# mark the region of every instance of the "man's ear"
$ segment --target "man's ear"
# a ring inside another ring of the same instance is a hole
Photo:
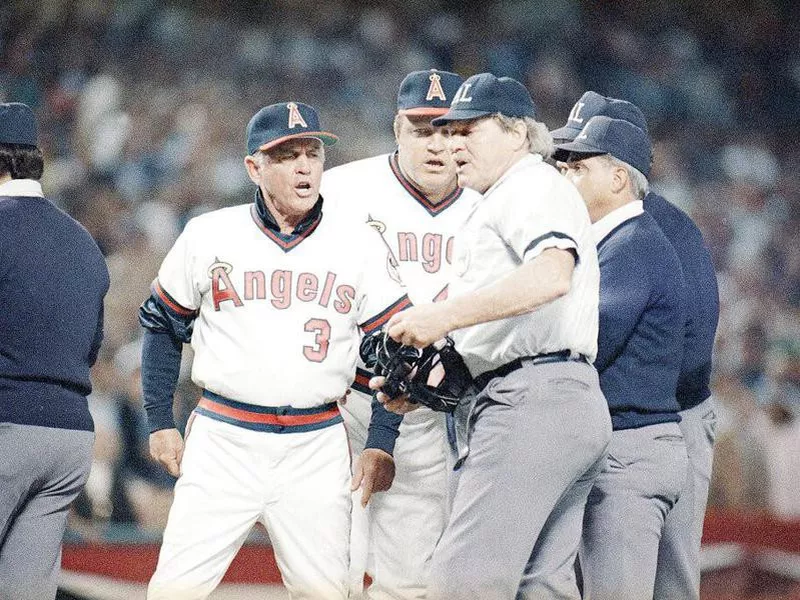
[[[258,161],[252,156],[249,155],[244,158],[244,164],[247,171],[249,177],[254,184],[259,185],[260,181],[260,165]]]
[[[627,171],[624,167],[615,166],[613,170],[611,185],[612,191],[616,194],[620,193],[629,186],[629,176]]]
[[[524,120],[521,119],[516,121],[514,125],[513,131],[516,137],[515,141],[515,145],[517,149],[524,147],[527,147],[528,143],[527,137],[528,135],[528,129],[527,125]]]

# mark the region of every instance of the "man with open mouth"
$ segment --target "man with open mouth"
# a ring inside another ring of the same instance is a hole
[[[144,401],[150,425],[150,453],[178,479],[156,571],[149,585],[148,599],[205,599],[217,585],[256,521],[268,529],[284,582],[292,599],[348,598],[351,464],[348,443],[337,401],[344,396],[353,379],[361,332],[370,333],[410,303],[401,287],[392,279],[383,245],[367,225],[323,214],[323,200],[319,193],[326,146],[338,139],[321,128],[314,108],[295,101],[267,106],[254,115],[247,128],[246,172],[256,186],[255,201],[192,218],[164,260],[150,295],[139,312],[145,330],[142,366]],[[204,391],[182,438],[173,421],[172,404],[181,358],[181,344],[191,342],[194,352],[192,379]]]

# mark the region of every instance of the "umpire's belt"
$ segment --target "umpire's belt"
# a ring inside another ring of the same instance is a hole
[[[239,402],[214,393],[208,390],[203,390],[201,398],[195,410],[199,414],[221,421],[251,430],[275,433],[296,433],[317,430],[343,422],[336,401],[312,408],[296,408],[289,406],[268,407]]]
[[[570,361],[591,364],[587,356],[583,354],[576,354],[569,350],[564,350],[555,352],[545,353],[532,356],[520,357],[495,369],[483,373],[474,378],[474,382],[478,390],[483,390],[490,380],[497,377],[504,377],[509,374],[526,365],[534,365],[558,362],[565,362]]]

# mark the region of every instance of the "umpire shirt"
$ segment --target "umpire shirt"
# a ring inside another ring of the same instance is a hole
[[[577,256],[569,293],[529,313],[456,330],[451,335],[473,376],[499,367],[517,358],[545,353],[569,350],[594,360],[597,350],[599,277],[598,262],[587,209],[575,187],[537,154],[531,154],[517,162],[481,196],[474,201],[464,226],[456,236],[454,244],[454,279],[450,286],[451,296],[457,296],[491,284],[507,275],[525,262],[531,261],[549,247],[570,250]]]
[[[90,235],[82,226],[43,197],[41,186],[36,180],[18,179],[0,185],[0,293],[3,309],[0,313],[0,422],[75,430],[93,430],[93,423],[87,407],[86,397],[91,391],[89,369],[96,359],[102,338],[103,298],[109,287],[109,276],[103,255]]]
[[[677,254],[651,215],[644,212],[642,201],[633,201],[611,212],[592,225],[597,244],[601,275],[598,355],[595,362],[600,378],[600,385],[608,401],[614,430],[633,428],[679,420],[675,392],[682,361],[685,320],[684,279]]]

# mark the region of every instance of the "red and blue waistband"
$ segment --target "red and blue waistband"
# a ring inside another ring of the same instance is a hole
[[[260,406],[239,402],[203,389],[202,396],[194,412],[210,418],[251,430],[273,433],[296,433],[312,431],[335,425],[343,421],[336,401],[310,408],[296,408],[289,406]]]

